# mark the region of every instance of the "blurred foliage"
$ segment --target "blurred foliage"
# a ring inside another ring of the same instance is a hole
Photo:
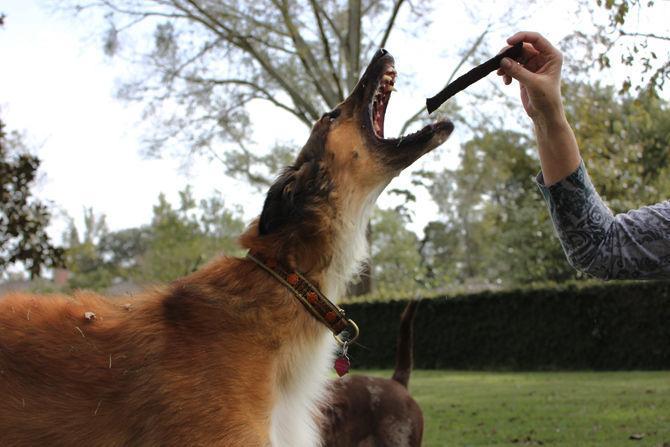
[[[34,197],[33,193],[40,162],[36,156],[30,154],[19,134],[15,132],[8,135],[4,130],[5,124],[0,120],[0,273],[4,273],[5,269],[12,265],[23,265],[32,278],[37,278],[45,267],[59,266],[62,261],[62,249],[54,245],[46,231],[51,218],[51,213],[48,205]]]
[[[629,67],[629,75],[622,85],[620,90],[624,93],[628,91],[635,85],[637,90],[657,95],[658,91],[662,90],[666,82],[670,77],[670,33],[666,27],[661,31],[650,31],[647,27],[648,19],[659,14],[667,14],[667,2],[650,0],[595,0],[598,8],[607,12],[608,21],[606,25],[597,27],[595,39],[603,48],[598,55],[598,61],[602,69],[610,69],[613,65]]]
[[[202,201],[197,206],[189,188],[180,193],[180,205],[176,209],[161,195],[158,203],[154,208],[154,215],[151,227],[151,234],[140,273],[145,280],[160,282],[170,281],[192,272],[217,254],[239,255],[241,252],[236,243],[236,238],[243,231],[243,221],[238,217],[240,213],[225,209],[223,200],[217,196]]]
[[[581,152],[597,190],[615,212],[624,212],[646,204],[657,203],[670,197],[670,112],[667,101],[641,92],[636,98],[628,95],[619,98],[614,88],[582,83],[564,84],[565,109],[568,119],[573,125]]]
[[[241,253],[236,244],[236,238],[244,228],[239,209],[228,210],[219,194],[197,203],[188,187],[180,193],[180,204],[175,208],[161,193],[155,206],[151,224],[109,233],[107,229],[104,216],[96,216],[90,208],[84,211],[84,234],[80,236],[75,224],[71,222],[65,238],[67,242],[67,265],[72,274],[68,284],[70,288],[84,288],[96,290],[103,290],[122,281],[127,281],[137,284],[168,282],[191,272],[218,254],[237,255]]]
[[[104,216],[96,216],[91,208],[86,208],[84,212],[84,228],[82,236],[71,219],[64,238],[67,248],[66,253],[66,265],[72,275],[69,279],[68,284],[71,288],[80,288],[101,289],[110,285],[115,276],[116,266],[105,259],[100,242],[103,237],[107,236],[108,232]]]
[[[420,280],[425,274],[419,250],[419,240],[415,233],[406,228],[407,217],[393,209],[376,209],[371,222],[371,249],[373,276],[375,283],[375,289],[377,293],[409,294],[421,286]]]
[[[553,231],[546,208],[534,182],[534,176],[539,169],[531,138],[521,133],[503,130],[495,131],[483,131],[461,147],[462,164],[454,170],[446,170],[436,177],[430,191],[443,216],[442,220],[429,223],[425,229],[423,252],[431,269],[432,280],[435,286],[447,284],[468,286],[474,289],[503,286],[522,282],[552,280],[557,281],[575,277],[573,271],[566,261]]]

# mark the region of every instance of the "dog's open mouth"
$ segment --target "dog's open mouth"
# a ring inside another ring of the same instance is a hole
[[[364,74],[364,78],[368,78],[374,88],[369,88],[368,105],[367,111],[372,135],[378,144],[388,149],[399,148],[410,150],[414,149],[422,153],[429,151],[446,140],[453,129],[453,124],[449,121],[443,120],[428,125],[413,133],[395,138],[386,138],[384,130],[385,115],[398,75],[394,65],[394,58],[384,50],[380,50],[377,54]]]
[[[385,114],[391,94],[395,90],[394,86],[397,75],[396,69],[391,65],[388,65],[384,71],[382,76],[378,83],[375,91],[370,109],[372,125],[375,136],[379,139],[384,139],[384,124]]]

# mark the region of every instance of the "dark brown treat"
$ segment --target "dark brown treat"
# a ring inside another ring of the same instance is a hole
[[[501,60],[506,57],[516,60],[521,56],[523,43],[519,42],[496,56],[477,66],[448,85],[436,95],[426,100],[426,106],[429,113],[431,113],[441,106],[444,102],[457,93],[483,78],[493,71],[497,70],[500,66]]]

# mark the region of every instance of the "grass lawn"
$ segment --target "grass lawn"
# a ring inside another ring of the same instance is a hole
[[[593,446],[647,446],[670,447],[670,372],[576,372],[503,373],[439,371],[420,371],[413,371],[410,383],[411,393],[421,406],[425,417],[424,447],[465,446],[533,446],[537,445],[582,447]],[[390,378],[391,371],[360,372]]]

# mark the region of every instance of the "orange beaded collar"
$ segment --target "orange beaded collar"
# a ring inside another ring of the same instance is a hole
[[[344,310],[333,303],[326,297],[302,275],[298,271],[288,272],[283,269],[275,259],[271,259],[258,254],[247,253],[247,257],[273,276],[293,293],[310,313],[332,331],[335,338],[341,345],[347,345],[353,342],[359,335],[359,328],[353,320],[347,318]],[[351,328],[346,332],[350,335],[346,339],[339,335],[347,328]]]

